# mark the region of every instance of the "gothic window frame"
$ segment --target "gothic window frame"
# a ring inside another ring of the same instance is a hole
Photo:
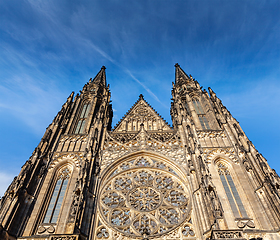
[[[218,160],[215,164],[215,168],[219,177],[219,179],[223,188],[226,198],[227,201],[230,207],[232,213],[235,219],[249,219],[248,214],[248,209],[246,210],[244,203],[246,202],[242,196],[240,190],[239,186],[238,188],[239,183],[236,181],[234,169],[226,162],[224,161]]]
[[[206,114],[200,100],[198,98],[194,97],[193,99],[192,97],[192,103],[194,107],[196,113],[199,119],[200,123],[201,126],[203,130],[209,130],[211,129],[209,123],[207,119]]]
[[[88,119],[89,113],[91,109],[91,105],[92,105],[89,99],[88,100],[84,100],[79,109],[79,113],[78,115],[79,117],[77,118],[75,126],[73,130],[73,134],[83,134],[85,133],[86,125]]]
[[[68,194],[68,190],[70,186],[71,178],[73,173],[73,169],[71,165],[69,164],[64,164],[55,170],[54,175],[53,173],[51,184],[47,191],[47,195],[50,191],[52,193],[48,196],[47,197],[47,201],[45,202],[45,206],[44,213],[42,216],[42,224],[44,225],[49,224],[54,225],[52,224],[57,224],[60,218],[60,216],[65,205],[66,204],[64,204]],[[65,186],[66,179],[67,181],[66,185]],[[51,204],[53,204],[53,207],[51,207]],[[58,182],[61,180],[61,183]]]
[[[188,188],[188,181],[184,180],[185,176],[177,166],[161,156],[153,155],[145,153],[140,153],[136,155],[126,156],[113,164],[114,165],[100,175],[103,183],[100,187],[98,201],[98,219],[102,219],[102,221],[108,228],[126,236],[135,238],[140,237],[143,229],[140,226],[142,221],[152,221],[146,227],[150,235],[154,237],[158,237],[167,234],[176,229],[183,227],[186,222],[190,220],[192,209],[192,198]],[[151,204],[146,205],[141,202],[148,202],[146,194],[149,194],[149,202],[151,194],[154,197]],[[165,187],[157,182],[162,181]],[[121,202],[114,204],[116,199]],[[168,219],[172,215],[175,219]],[[175,201],[183,201],[180,204]],[[173,196],[169,198],[172,191]],[[146,197],[142,197],[143,192]],[[173,213],[170,216],[169,211]],[[172,203],[167,201],[174,201]],[[140,200],[138,199],[141,194]]]

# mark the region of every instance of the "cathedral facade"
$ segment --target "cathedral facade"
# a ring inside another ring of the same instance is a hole
[[[160,239],[169,240],[254,239],[280,239],[280,178],[246,136],[239,124],[212,90],[203,90],[195,79],[188,75],[176,64],[175,82],[173,83],[171,109],[173,128],[148,104],[142,95],[115,127],[111,128],[113,115],[109,87],[106,82],[105,67],[101,69],[94,79],[90,79],[76,96],[72,93],[47,129],[39,144],[6,191],[0,202],[0,240],[99,240]]]

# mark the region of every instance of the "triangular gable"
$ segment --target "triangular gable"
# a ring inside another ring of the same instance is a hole
[[[145,101],[142,94],[141,93],[138,100],[116,126],[113,131],[114,133],[121,132],[138,132],[141,128],[141,124],[143,124],[144,129],[147,131],[170,130],[172,130],[172,129],[164,119]]]

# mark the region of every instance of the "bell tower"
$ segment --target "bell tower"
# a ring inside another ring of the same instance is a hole
[[[193,193],[194,201],[198,204],[196,212],[201,216],[205,216],[204,220],[200,216],[196,223],[206,234],[211,233],[210,239],[234,238],[245,239],[279,239],[279,234],[265,233],[270,231],[279,232],[279,206],[280,200],[279,177],[274,170],[269,167],[266,160],[258,151],[242,130],[238,122],[222,103],[211,88],[208,88],[209,93],[201,88],[199,84],[191,75],[187,75],[177,63],[176,66],[175,80],[172,91],[171,115],[174,128],[181,132],[187,152],[188,160],[188,170],[192,180],[190,184],[197,190]]]
[[[80,93],[74,97],[74,92],[70,95],[53,121],[48,127],[43,137],[31,156],[23,166],[21,172],[13,181],[5,193],[1,200],[0,220],[1,226],[1,239],[16,239],[25,235],[24,239],[30,236],[50,236],[54,234],[65,234],[71,236],[88,236],[94,205],[96,201],[96,180],[100,167],[100,153],[105,129],[111,130],[112,108],[110,102],[110,95],[109,86],[106,82],[105,67],[102,67],[98,74],[85,85]]]
[[[7,240],[128,240],[132,239],[175,240],[196,240],[228,239],[251,240],[260,239],[273,240],[280,239],[280,178],[248,138],[237,121],[226,108],[210,87],[206,92],[191,75],[186,74],[180,66],[175,64],[175,81],[172,85],[172,99],[170,112],[173,125],[169,125],[145,99],[142,94],[115,127],[111,128],[113,115],[109,87],[106,81],[105,67],[101,68],[95,78],[89,80],[78,95],[71,93],[50,125],[36,148],[6,191],[0,202],[0,239]]]

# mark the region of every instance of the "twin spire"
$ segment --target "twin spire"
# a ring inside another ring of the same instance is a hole
[[[138,99],[135,103],[115,127],[113,131],[115,132],[124,131],[137,131],[141,123],[145,125],[145,130],[171,130],[171,128],[167,122],[156,112],[144,98],[142,94],[140,94]],[[195,87],[195,82],[197,83],[193,78],[185,73],[177,62],[175,65],[175,85],[179,86],[184,85],[188,87]],[[105,68],[103,65],[101,69],[97,74],[94,79],[90,79],[88,84],[92,84],[91,83],[100,85],[107,86]]]
[[[178,63],[176,63],[175,66],[175,84],[179,84],[180,85],[183,83],[187,83],[195,81],[192,77],[192,76],[185,73]],[[92,77],[89,81],[89,83],[93,82],[96,84],[100,84],[105,86],[107,85],[106,78],[106,73],[105,71],[106,67],[104,66],[102,66],[100,71],[97,74],[93,80]],[[139,97],[143,97],[142,93]]]

